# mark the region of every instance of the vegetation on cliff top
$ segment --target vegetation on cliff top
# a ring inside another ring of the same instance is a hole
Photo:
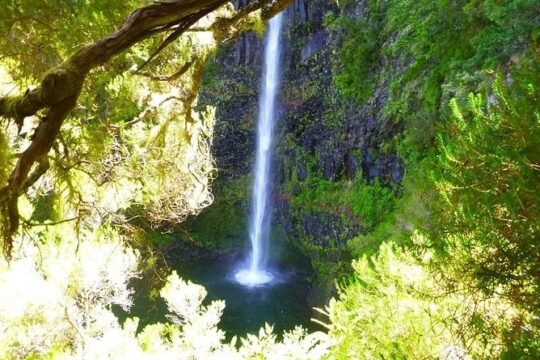
[[[390,93],[381,121],[404,122],[404,130],[394,142],[406,165],[406,175],[394,209],[380,225],[348,242],[356,255],[371,254],[371,247],[381,245],[377,255],[355,263],[353,276],[340,290],[342,302],[333,304],[334,317],[340,318],[333,331],[341,335],[339,353],[402,358],[460,357],[485,358],[537,358],[540,353],[538,291],[540,280],[537,265],[540,258],[538,235],[540,110],[538,106],[539,67],[538,30],[540,23],[538,3],[533,1],[480,2],[460,1],[368,1],[361,4],[347,0],[341,15],[326,15],[326,27],[344,35],[336,64],[335,85],[362,105],[371,101],[365,85],[388,81]],[[398,275],[395,270],[404,262],[418,267]],[[407,284],[395,276],[426,274]],[[397,327],[393,319],[403,313],[407,318]],[[425,289],[422,277],[431,284]],[[360,342],[353,337],[364,333]],[[357,26],[363,27],[362,31],[351,30]],[[392,320],[383,320],[390,312]],[[457,306],[451,314],[444,312]]]

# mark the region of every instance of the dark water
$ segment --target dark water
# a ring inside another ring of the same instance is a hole
[[[276,332],[293,329],[298,324],[310,330],[324,330],[310,319],[316,316],[311,307],[321,305],[311,303],[307,300],[314,295],[310,283],[312,272],[308,261],[284,242],[275,239],[270,261],[273,272],[277,274],[275,281],[268,285],[252,288],[242,286],[234,281],[234,272],[241,259],[240,254],[224,256],[212,260],[182,261],[169,265],[182,278],[204,286],[209,294],[204,304],[217,299],[225,300],[225,309],[219,327],[226,331],[228,340],[235,335],[243,336],[248,333],[256,333],[265,322],[273,325]],[[165,320],[166,308],[163,299],[151,300],[149,296],[152,286],[152,281],[150,277],[138,280],[134,283],[135,291],[134,305],[128,315],[140,317],[142,325]],[[117,311],[119,318],[124,319],[128,314]]]

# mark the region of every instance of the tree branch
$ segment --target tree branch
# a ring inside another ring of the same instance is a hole
[[[186,73],[193,64],[195,60],[191,59],[182,66],[179,70],[174,73],[170,75],[153,75],[149,73],[144,72],[140,72],[137,70],[136,74],[145,77],[149,78],[156,81],[160,81],[173,82],[177,80],[185,73]]]
[[[158,33],[172,32],[151,56],[146,63],[156,56],[160,51],[190,28],[197,21],[228,2],[227,0],[179,0],[157,3],[134,11],[124,22],[118,31],[77,51],[66,61],[46,74],[38,87],[19,96],[10,96],[0,97],[0,117],[13,118],[19,127],[23,126],[24,118],[35,114],[42,109],[47,111],[37,127],[32,142],[20,156],[6,186],[0,189],[0,210],[5,221],[3,225],[4,245],[4,255],[9,259],[12,249],[12,237],[19,227],[19,217],[17,203],[18,197],[46,171],[47,167],[39,166],[28,181],[30,172],[35,164],[45,159],[59,133],[64,120],[76,104],[83,85],[90,70],[107,62],[112,58],[134,45]],[[247,30],[246,26],[239,26],[242,20],[249,18],[249,25],[255,21],[249,15],[261,9],[259,21],[266,20],[287,6],[293,0],[257,0],[241,9],[228,19],[221,19],[211,27],[214,34],[222,32],[228,36],[217,37],[222,41]],[[187,99],[190,104],[193,99]]]

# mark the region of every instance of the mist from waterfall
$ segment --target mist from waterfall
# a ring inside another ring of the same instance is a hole
[[[251,244],[251,252],[248,266],[234,275],[239,283],[249,286],[255,286],[267,283],[272,280],[273,276],[266,268],[265,257],[269,232],[269,224],[271,209],[271,205],[268,198],[269,184],[271,178],[271,167],[272,143],[276,113],[275,108],[276,97],[279,86],[280,38],[282,23],[282,14],[280,13],[269,21],[264,52],[264,69],[261,93],[259,101],[259,112],[255,169],[255,177],[253,187],[253,193],[249,232]]]

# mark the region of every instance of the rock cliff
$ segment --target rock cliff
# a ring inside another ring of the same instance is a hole
[[[286,12],[286,24],[282,40],[285,44],[280,97],[281,110],[277,116],[277,131],[275,143],[274,224],[282,228],[292,242],[310,257],[321,278],[330,279],[349,264],[348,240],[374,226],[371,212],[386,209],[367,209],[361,196],[372,188],[393,196],[398,193],[404,172],[404,166],[395,149],[388,145],[402,130],[401,126],[387,119],[384,109],[388,96],[389,76],[381,75],[377,83],[372,84],[373,94],[362,103],[346,97],[337,89],[333,81],[342,34],[325,26],[325,19],[338,13],[338,9],[330,2],[322,0],[296,0]],[[200,100],[200,106],[212,105],[216,107],[217,117],[213,150],[218,170],[218,176],[214,186],[216,203],[195,219],[186,223],[187,230],[197,237],[197,231],[207,222],[204,217],[214,212],[228,215],[221,219],[221,231],[231,238],[246,230],[233,228],[246,225],[240,221],[227,222],[232,213],[237,220],[246,215],[249,207],[249,179],[253,158],[263,40],[252,33],[243,36],[233,45],[222,49],[208,67]],[[361,1],[356,4],[351,16],[360,17],[365,16]],[[396,71],[400,71],[399,64],[395,64]]]

